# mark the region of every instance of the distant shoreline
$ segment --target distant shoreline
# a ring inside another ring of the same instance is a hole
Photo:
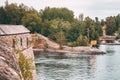
[[[73,50],[63,50],[65,49],[61,50],[49,49],[33,49],[35,55],[38,54],[40,54],[40,52],[53,53],[54,54],[55,53],[66,54],[70,53],[68,54],[79,54],[92,55],[97,55],[104,54],[106,53],[96,48],[84,47],[77,47],[79,48],[75,47],[74,46]]]

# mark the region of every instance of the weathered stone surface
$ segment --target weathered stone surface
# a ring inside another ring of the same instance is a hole
[[[20,69],[18,64],[17,59],[15,56],[15,54],[6,42],[7,41],[4,41],[0,39],[0,80],[23,80],[20,73]]]
[[[54,42],[48,38],[40,34],[33,34],[32,37],[34,41],[34,48],[33,46],[34,50],[34,54],[36,55],[38,53],[47,51],[45,52],[50,53],[57,53],[64,54],[68,53],[75,54],[79,54],[94,55],[104,54],[106,53],[96,48],[92,48],[88,46],[82,46],[72,47],[66,46],[62,46],[62,48],[61,50],[59,45],[60,44],[58,44]],[[48,43],[47,48],[44,48],[44,47],[47,42],[47,45]]]

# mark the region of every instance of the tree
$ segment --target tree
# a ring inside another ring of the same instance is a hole
[[[55,39],[56,37],[56,42],[59,43],[61,49],[62,47],[62,45],[66,43],[66,38],[63,31],[59,31],[61,32],[56,33]]]
[[[120,14],[118,14],[115,18],[116,30],[117,32],[119,30],[120,26]]]
[[[0,24],[6,24],[7,23],[6,20],[6,13],[4,8],[2,7],[0,7]]]
[[[44,22],[45,19],[51,20],[59,18],[60,19],[64,19],[62,20],[72,22],[74,18],[73,12],[72,11],[67,9],[68,8],[53,8],[47,7],[43,10],[42,10],[41,14],[43,15],[41,16]]]
[[[6,17],[5,21],[6,19],[6,24],[21,24],[21,19],[24,15],[26,13],[21,11],[22,7],[21,9],[18,5],[17,7],[17,4],[12,4],[14,3],[5,5],[4,9],[5,9]]]
[[[55,41],[56,41],[56,36],[55,38],[56,34],[56,33],[60,32],[62,30],[64,32],[64,36],[66,36],[68,32],[71,27],[71,25],[68,21],[64,21],[64,20],[57,18],[59,19],[55,19],[48,21],[50,20],[45,20],[42,25],[41,35],[42,34],[46,36]]]
[[[105,24],[105,22],[102,18],[101,22],[101,26],[104,26]]]
[[[19,7],[24,5],[17,6],[17,4],[11,3],[13,4],[8,4],[8,2],[6,2],[5,7],[0,7],[0,23],[5,24],[21,24],[21,18],[24,16],[25,12],[23,12],[20,10],[25,8],[23,8]]]
[[[116,34],[118,40],[119,38],[120,40],[120,27],[117,32],[117,36]]]
[[[79,16],[79,21],[82,22],[84,18],[84,16],[85,15],[81,14]]]
[[[68,32],[66,36],[69,42],[71,42],[76,41],[81,31],[82,30],[81,25],[79,21],[74,21],[76,22],[71,23],[71,27]]]
[[[37,13],[37,11],[35,9],[31,8],[28,7],[23,4],[18,5],[18,4],[15,3],[9,4],[7,1],[4,7],[0,7],[0,23],[5,24],[17,24],[18,25],[23,23],[21,21],[24,16],[29,13]]]
[[[106,20],[106,34],[109,35],[113,35],[115,33],[116,29],[115,22],[115,18],[111,16],[112,17],[107,17]]]
[[[94,28],[94,22],[91,18],[87,17],[86,16],[84,23],[85,21],[85,30],[83,35],[88,37],[89,41],[89,43],[92,38],[92,36]]]
[[[97,16],[95,19],[95,23],[94,21],[95,25],[94,23],[95,27],[95,29],[97,36],[98,34],[97,38],[98,40],[98,37],[102,35],[102,27],[101,23],[98,18]]]
[[[51,22],[50,21],[46,19],[43,23],[42,21],[41,28],[41,34],[42,34],[47,37],[51,35],[52,30],[53,30],[51,26]]]
[[[76,42],[76,46],[88,46],[89,45],[88,40],[89,39],[85,36],[80,35],[77,40]]]
[[[25,15],[22,19],[22,24],[24,25],[33,33],[38,32],[39,34],[41,30],[40,27],[41,23],[41,19],[38,14],[33,13],[29,13]]]

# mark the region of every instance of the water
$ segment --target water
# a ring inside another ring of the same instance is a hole
[[[36,63],[38,78],[38,80],[120,80],[120,46],[118,45],[101,45],[100,48],[102,50],[108,53],[104,55],[88,55],[70,54],[49,54],[45,53],[37,56],[36,59]]]

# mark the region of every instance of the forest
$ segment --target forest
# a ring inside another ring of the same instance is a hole
[[[62,45],[75,46],[87,46],[91,40],[96,40],[98,41],[100,36],[102,36],[102,27],[105,26],[106,26],[106,34],[109,35],[117,35],[118,38],[120,38],[120,14],[119,14],[115,16],[110,16],[100,20],[99,20],[98,16],[97,18],[96,16],[94,20],[88,16],[89,17],[84,17],[84,14],[80,14],[78,18],[76,18],[74,17],[74,13],[73,11],[66,8],[55,8],[46,7],[45,9],[41,10],[38,11],[31,7],[25,6],[27,5],[21,4],[19,5],[15,3],[9,4],[6,1],[5,6],[0,6],[0,24],[6,24],[19,25],[23,25],[31,31],[31,33],[39,33]]]

